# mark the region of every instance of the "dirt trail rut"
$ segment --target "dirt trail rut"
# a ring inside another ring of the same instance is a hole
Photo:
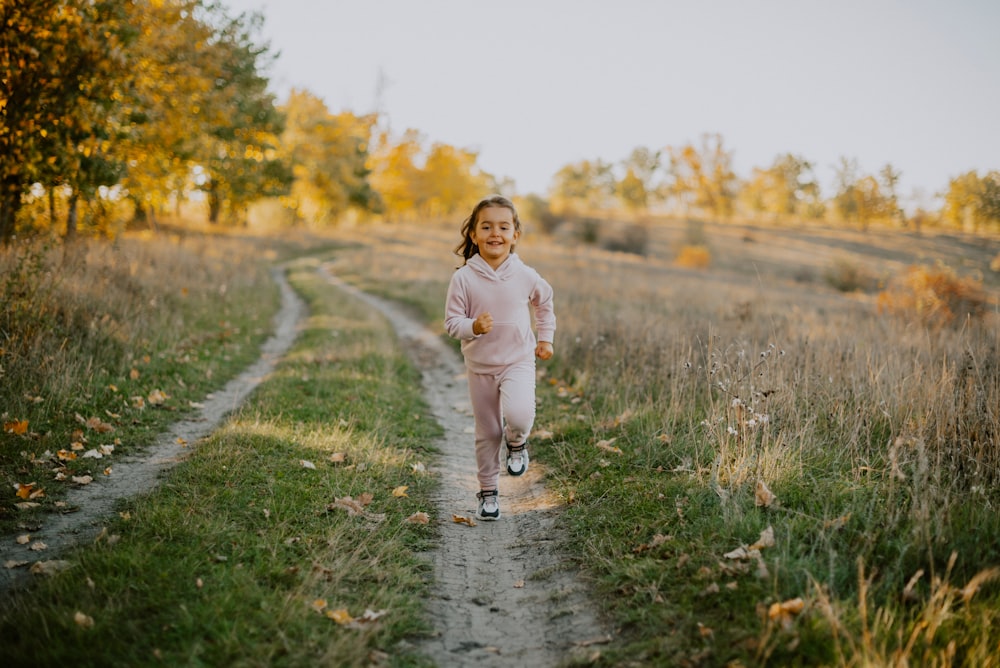
[[[435,472],[442,480],[434,516],[443,537],[433,556],[436,587],[428,606],[436,633],[418,648],[440,666],[555,666],[576,655],[587,656],[609,637],[598,621],[574,565],[558,549],[560,530],[558,502],[544,487],[544,463],[533,459],[529,471],[523,477],[500,476],[501,520],[494,522],[477,522],[474,528],[451,521],[454,514],[473,517],[477,508],[473,429],[464,365],[458,354],[436,335],[396,305],[355,289],[324,270],[327,281],[381,311],[392,323],[403,345],[422,372],[425,395],[435,416],[447,433],[438,444],[443,454]]]
[[[31,530],[32,542],[41,541],[48,546],[44,553],[31,552],[28,545],[17,544],[12,536],[0,541],[0,565],[10,561],[34,562],[55,559],[67,548],[93,540],[100,532],[103,520],[113,513],[117,501],[149,491],[158,483],[161,474],[181,460],[189,450],[179,443],[193,444],[207,436],[220,425],[225,416],[240,406],[249,394],[272,370],[294,341],[299,324],[306,312],[305,305],[290,287],[281,270],[275,269],[272,274],[281,291],[281,307],[275,317],[275,332],[262,346],[260,359],[219,390],[207,397],[199,410],[161,434],[152,446],[127,457],[113,460],[113,475],[87,486],[72,489],[65,500],[68,506],[77,510],[61,515],[52,515],[41,520],[41,528]],[[0,568],[0,593],[25,583],[32,577],[26,565],[16,568]]]

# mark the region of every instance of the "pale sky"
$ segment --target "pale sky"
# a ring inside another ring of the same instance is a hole
[[[922,189],[926,203],[953,178],[967,171],[1000,170],[1000,1],[990,0],[506,0],[222,0],[235,13],[260,10],[266,19],[259,39],[280,54],[269,73],[280,103],[291,88],[307,89],[324,100],[333,113],[381,111],[397,135],[410,127],[422,133],[426,143],[441,142],[478,151],[482,170],[515,180],[518,194],[546,193],[560,167],[586,159],[619,162],[640,145],[654,150],[700,142],[703,133],[720,133],[740,178],[749,177],[752,167],[769,167],[779,154],[791,153],[814,163],[825,197],[832,196],[834,168],[841,156],[857,159],[863,174],[876,174],[888,162],[902,173],[900,193],[905,199]]]

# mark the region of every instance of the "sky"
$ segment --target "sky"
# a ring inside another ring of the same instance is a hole
[[[888,163],[901,173],[899,192],[909,205],[933,206],[950,179],[975,169],[982,175],[1000,165],[1000,1],[989,0],[506,0],[222,0],[233,14],[255,10],[265,17],[258,39],[278,55],[267,71],[280,103],[291,89],[305,89],[323,99],[332,112],[381,113],[397,136],[411,128],[420,132],[427,145],[436,141],[478,152],[481,170],[515,181],[517,194],[546,194],[558,169],[583,160],[623,161],[637,146],[654,150],[700,143],[704,134],[719,134],[741,179],[787,152],[813,163],[825,196],[832,196],[835,168],[842,158],[856,160],[862,173],[875,175]]]

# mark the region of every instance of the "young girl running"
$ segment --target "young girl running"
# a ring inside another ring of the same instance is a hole
[[[553,354],[552,343],[556,325],[551,286],[513,252],[521,233],[521,225],[513,203],[499,194],[480,200],[462,226],[463,241],[454,251],[466,261],[453,275],[447,293],[445,327],[449,335],[460,340],[468,375],[469,391],[475,422],[475,446],[480,490],[477,517],[482,520],[495,520],[500,518],[499,499],[500,448],[505,443],[506,468],[510,475],[521,476],[528,468],[527,439],[535,418],[535,359],[548,360]],[[534,315],[537,341],[531,326],[531,311]]]

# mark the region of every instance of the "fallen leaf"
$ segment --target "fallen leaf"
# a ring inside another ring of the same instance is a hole
[[[399,486],[393,489],[392,494],[393,497],[408,497],[407,490],[409,486],[403,485],[404,486]]]
[[[521,580],[516,581],[513,586],[515,588],[524,588],[525,584],[525,582],[522,578]]]
[[[41,504],[34,502],[20,502],[14,505],[20,510],[28,510],[40,507]]]
[[[320,598],[321,599],[316,599],[310,603],[310,607],[318,613],[322,613],[326,609],[327,605],[327,600]]]
[[[63,449],[62,449],[57,452],[57,456],[59,460],[71,461],[77,459],[77,453]]]
[[[98,450],[102,455],[106,456],[110,456],[115,450],[115,445],[110,444],[99,445]]]
[[[16,491],[16,497],[23,499],[29,499],[37,482],[32,482],[30,483],[15,483],[14,487]]]
[[[774,547],[776,543],[775,542],[774,531],[773,527],[769,525],[768,527],[761,532],[758,541],[750,546],[749,550],[760,550],[764,548]]]
[[[712,628],[705,626],[703,623],[699,622],[697,623],[699,634],[702,638],[708,638],[712,637],[714,633]]]
[[[420,511],[414,513],[405,520],[410,523],[421,524],[428,524],[430,520],[429,515],[425,512]]]
[[[332,463],[341,463],[345,461],[346,457],[345,453],[341,452],[337,452],[330,455],[328,459]]]
[[[771,605],[768,610],[768,617],[773,621],[781,623],[785,629],[790,628],[794,617],[800,614],[804,608],[804,601],[800,598],[793,598],[780,603],[776,602]]]
[[[137,368],[132,368],[130,371],[129,376],[131,380],[136,380],[140,377],[140,373]]]
[[[19,535],[16,539],[17,544],[25,545],[29,543],[31,539],[29,534],[22,534],[24,535]]]
[[[74,622],[80,627],[88,629],[94,627],[94,619],[90,616],[83,613],[77,610],[74,614]]]
[[[824,528],[837,529],[841,528],[847,524],[851,517],[851,513],[847,513],[847,514],[824,522]]]
[[[302,467],[307,469],[316,470],[316,465],[312,462],[308,460],[300,459],[299,462]]]
[[[411,465],[412,470],[417,473],[422,473],[426,472],[426,468],[423,462],[418,462]]]
[[[74,483],[81,485],[81,486],[90,484],[93,480],[92,476],[86,475],[82,476],[72,476],[71,479]]]
[[[354,620],[346,609],[338,609],[336,610],[326,610],[325,615],[340,625],[347,625]]]
[[[472,518],[456,514],[453,514],[452,518],[454,523],[465,524],[471,527],[477,526]]]
[[[53,575],[57,573],[68,569],[73,566],[71,562],[63,560],[50,560],[48,561],[37,561],[31,566],[30,571],[33,575]]]
[[[598,441],[595,446],[600,449],[609,452],[617,454],[623,454],[621,449],[613,445],[617,438],[611,438]]]
[[[28,561],[20,560],[8,560],[4,562],[4,568],[8,569],[12,569],[20,567],[28,564]]]
[[[762,480],[758,480],[756,484],[755,493],[755,506],[769,508],[776,504],[778,500],[776,497]]]
[[[147,399],[149,403],[155,406],[162,405],[168,398],[169,400],[169,395],[167,395],[158,389],[155,389],[147,395]]]
[[[81,456],[84,458],[103,458],[104,455],[96,449],[91,449],[87,451]]]
[[[3,423],[4,432],[18,435],[22,435],[26,433],[29,424],[29,420],[16,420]]]
[[[359,495],[357,500],[363,507],[367,507],[373,502],[374,498],[373,494],[366,492]]]
[[[42,541],[36,541],[30,545],[29,549],[33,551],[43,551],[49,548],[48,547],[47,544]]]
[[[553,432],[549,430],[543,429],[533,431],[532,438],[540,440],[551,440],[554,436]]]
[[[80,441],[73,441],[70,445],[70,450],[74,452],[80,451],[85,449],[84,443]]]

